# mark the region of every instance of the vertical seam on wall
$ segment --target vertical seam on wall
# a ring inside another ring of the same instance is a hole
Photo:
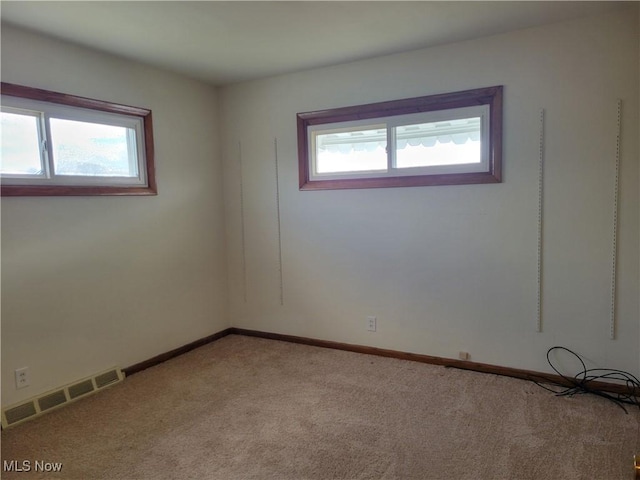
[[[279,286],[280,301],[280,305],[284,305],[283,284],[282,253],[281,224],[280,199],[279,178],[278,151],[277,138],[274,138],[275,173],[276,191],[276,201],[277,223],[278,251]]]
[[[242,270],[243,300],[245,304],[247,301],[246,269],[246,259],[245,236],[245,227],[244,204],[244,198],[243,175],[241,142],[238,140],[238,152],[239,174],[240,204],[241,234]]]
[[[614,340],[616,337],[616,292],[617,288],[616,284],[617,268],[617,241],[618,219],[619,176],[620,162],[621,128],[621,118],[622,102],[619,98],[617,101],[617,117],[616,134],[615,157],[615,166],[613,200],[613,217],[612,248],[611,273],[611,292],[610,327],[610,339]]]
[[[544,148],[545,144],[544,131],[545,122],[544,109],[540,109],[539,122],[539,161],[538,184],[538,201],[537,224],[537,316],[536,332],[542,332],[542,290],[543,246],[543,204],[544,182]]]

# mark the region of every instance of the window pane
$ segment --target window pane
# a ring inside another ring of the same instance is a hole
[[[412,125],[399,126],[395,128],[396,144],[396,168],[402,168],[481,163],[481,144],[480,140],[481,128],[481,117],[462,119]]]
[[[341,131],[315,135],[316,147],[316,173],[320,174],[325,173],[376,171],[387,169],[387,157],[386,150],[387,136],[385,128],[374,128],[376,129]]]
[[[92,123],[51,118],[50,123],[53,146],[53,157],[55,173],[59,175],[69,175],[118,177],[138,177],[138,167],[136,151],[129,145],[135,145],[135,131],[129,128]]]
[[[25,115],[6,112],[1,112],[1,150],[0,173],[5,174],[38,175],[43,174],[40,152],[39,140],[38,117],[31,115]]]

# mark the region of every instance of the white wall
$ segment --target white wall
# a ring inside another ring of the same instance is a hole
[[[548,371],[544,353],[550,346],[561,345],[574,349],[596,365],[639,373],[638,258],[638,15],[635,7],[626,11],[481,39],[230,86],[220,91],[231,325],[240,327],[456,358],[459,351],[469,351],[473,360],[498,365]],[[486,185],[299,192],[295,114],[300,112],[490,86],[504,84],[504,184]],[[623,120],[618,251],[617,339],[609,340],[611,248],[616,119],[616,99],[623,100]],[[539,108],[546,109],[546,151],[543,333],[536,333],[536,275]],[[274,137],[278,144],[284,306],[280,302]],[[364,319],[368,315],[378,316],[378,332],[366,332]],[[245,207],[241,209],[241,180]]]
[[[2,199],[2,405],[5,406],[115,365],[126,367],[228,327],[225,312],[226,275],[225,271],[221,171],[217,133],[217,91],[212,87],[186,78],[53,40],[5,25],[2,29],[2,81],[148,108],[153,114],[158,195],[150,197],[29,197]],[[13,373],[16,368],[29,366],[32,386],[16,391]]]

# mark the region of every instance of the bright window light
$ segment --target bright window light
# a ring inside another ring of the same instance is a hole
[[[44,174],[44,170],[41,158],[39,116],[35,114],[2,111],[0,116],[1,140],[2,147],[0,159],[0,174],[23,175],[29,175],[40,176]]]
[[[396,157],[396,168],[404,168],[427,167],[447,165],[480,164],[482,160],[481,155],[481,116],[467,119],[452,120],[447,122],[436,122],[414,125],[399,126],[395,128]]]
[[[384,125],[373,128],[363,129],[353,129],[330,131],[314,135],[315,149],[315,174],[327,174],[345,172],[361,172],[387,170],[386,139],[386,130]]]
[[[135,146],[135,130],[130,128],[69,120],[50,118],[54,171],[59,175],[68,175],[106,177],[138,177],[138,164]]]

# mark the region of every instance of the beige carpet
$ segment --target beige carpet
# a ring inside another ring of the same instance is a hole
[[[232,335],[126,379],[122,384],[2,433],[2,460],[63,462],[61,473],[3,473],[2,478],[129,479],[475,479],[633,479],[632,456],[640,451],[640,412],[631,406],[628,415],[607,400],[591,396],[560,398],[526,381],[360,354]]]

